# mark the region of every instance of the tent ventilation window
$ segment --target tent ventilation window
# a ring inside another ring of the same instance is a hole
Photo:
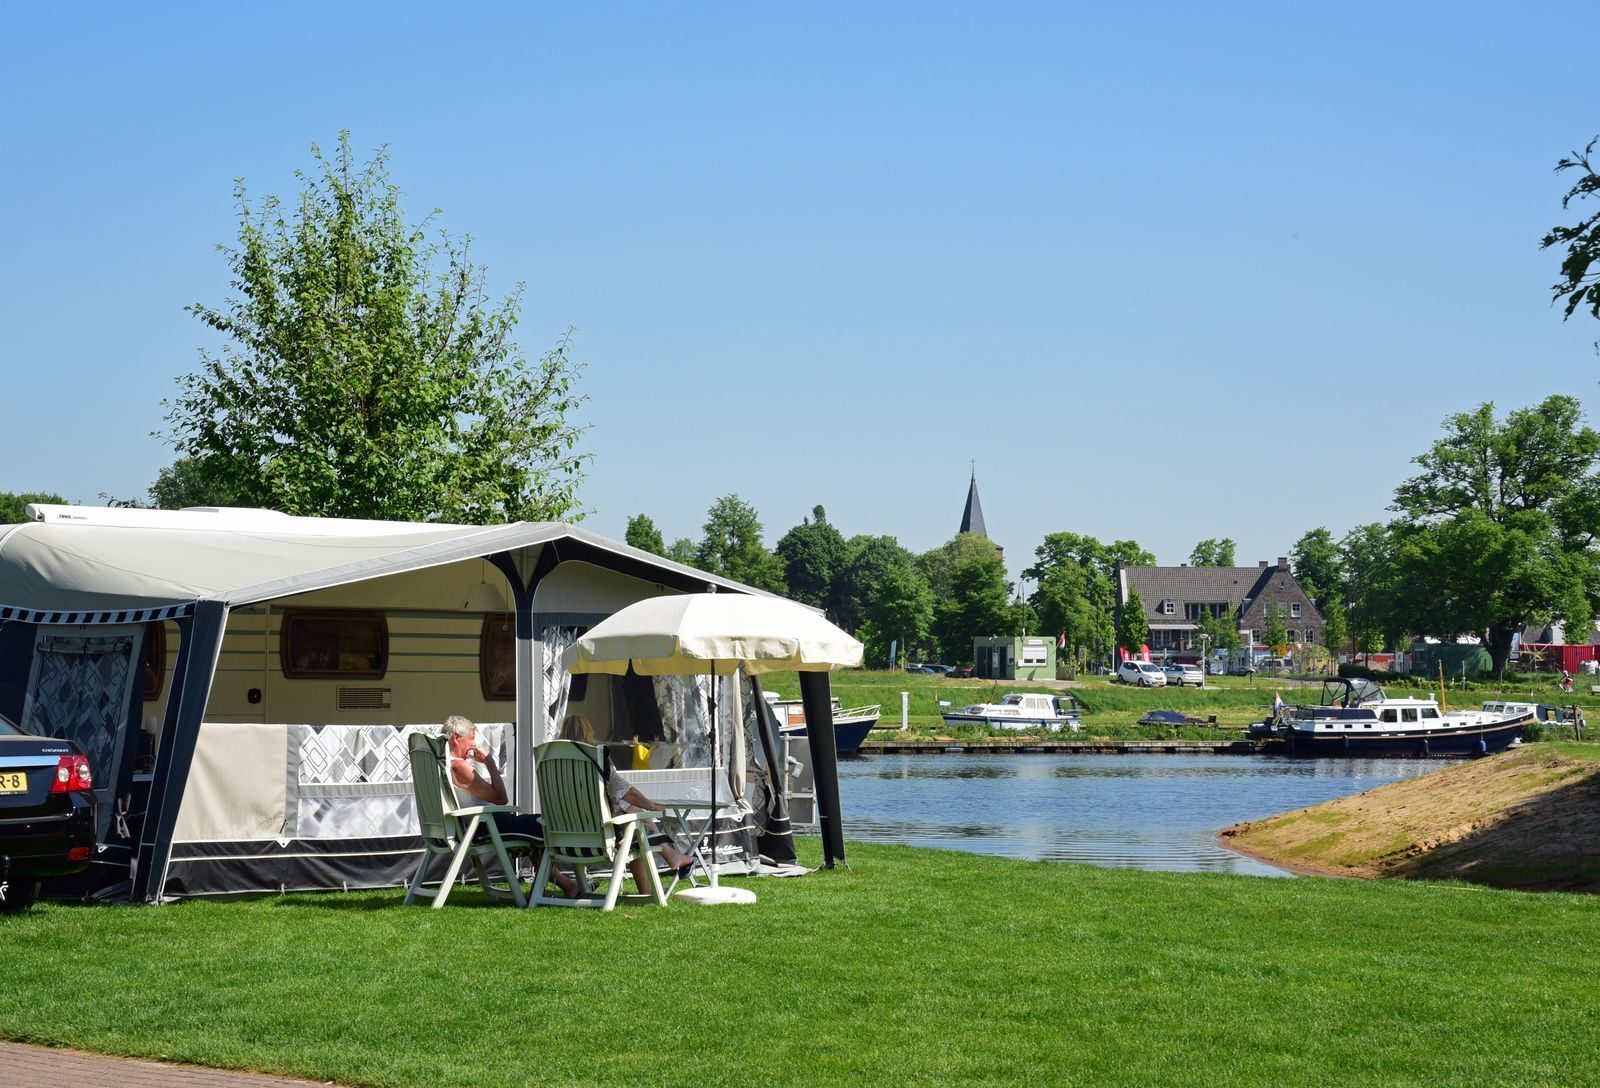
[[[390,708],[390,688],[340,686],[337,690],[337,710],[373,710]]]

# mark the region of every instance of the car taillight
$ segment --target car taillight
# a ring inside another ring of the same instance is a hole
[[[88,762],[82,755],[63,755],[59,760],[55,779],[50,789],[51,794],[88,791],[92,789],[92,778]]]

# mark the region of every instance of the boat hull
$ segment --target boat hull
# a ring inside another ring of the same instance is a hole
[[[860,719],[843,719],[834,721],[835,750],[837,755],[856,755],[872,729],[876,727],[879,719],[873,717]],[[799,728],[784,730],[785,734],[794,737],[805,737],[809,734],[803,726]]]
[[[1376,729],[1359,731],[1342,729],[1316,730],[1292,726],[1275,730],[1271,735],[1284,741],[1290,755],[1338,757],[1452,756],[1471,757],[1502,751],[1519,741],[1524,727],[1534,719],[1532,713],[1481,726],[1462,726],[1421,730]]]
[[[1077,730],[1081,725],[1078,719],[1057,717],[1053,718],[1033,717],[1004,717],[955,713],[946,713],[941,716],[945,723],[951,725],[978,725],[1017,731],[1042,731],[1055,732],[1063,730]]]

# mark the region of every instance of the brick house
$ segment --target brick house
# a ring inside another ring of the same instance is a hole
[[[1204,615],[1232,615],[1240,632],[1253,632],[1256,644],[1268,623],[1268,607],[1285,606],[1284,622],[1291,645],[1310,643],[1324,644],[1323,618],[1290,570],[1288,560],[1280,556],[1275,567],[1262,560],[1256,567],[1127,567],[1118,569],[1116,592],[1118,613],[1128,600],[1130,589],[1136,589],[1141,597],[1150,631],[1149,648],[1156,658],[1200,652],[1201,647],[1194,642],[1195,631]]]

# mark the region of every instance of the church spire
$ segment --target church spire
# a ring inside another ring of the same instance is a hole
[[[987,538],[986,529],[976,483],[975,462],[974,461],[969,489],[959,531]]]

